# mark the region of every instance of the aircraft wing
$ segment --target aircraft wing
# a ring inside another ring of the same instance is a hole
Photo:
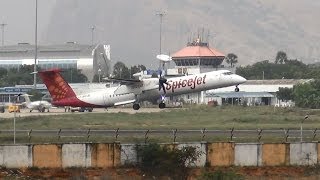
[[[108,82],[120,83],[122,85],[132,85],[140,83],[142,83],[142,82],[141,80],[133,79],[129,79],[113,78],[106,78],[105,80]]]
[[[134,103],[136,100],[133,99],[133,100],[124,101],[115,103],[114,106],[124,105],[127,104]]]

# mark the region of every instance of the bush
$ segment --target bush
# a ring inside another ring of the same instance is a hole
[[[151,176],[159,176],[157,177],[166,176],[171,177],[175,179],[187,179],[190,170],[190,166],[195,163],[195,162],[201,153],[197,151],[195,147],[184,147],[180,149],[174,148],[171,149],[166,146],[162,147],[157,144],[150,144],[146,145],[137,147],[138,156],[140,161],[139,167],[146,175]]]

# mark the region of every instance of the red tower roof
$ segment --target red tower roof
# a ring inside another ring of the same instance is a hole
[[[212,48],[211,48],[207,46],[203,46],[197,45],[196,46],[192,45],[193,46],[188,46],[173,54],[172,57],[174,58],[191,57],[224,57],[226,56],[217,50]]]

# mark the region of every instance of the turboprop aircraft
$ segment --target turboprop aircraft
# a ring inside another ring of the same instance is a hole
[[[24,97],[25,101],[26,101],[25,104],[28,109],[30,109],[30,113],[31,112],[34,110],[38,110],[40,112],[45,112],[45,110],[46,108],[48,113],[50,111],[48,110],[52,107],[51,103],[50,103],[46,101],[31,101],[29,97],[31,95],[25,94],[20,95],[23,97]]]
[[[160,75],[160,78],[150,78],[138,80],[139,79],[109,79],[109,81],[117,82],[120,84],[115,87],[111,87],[97,91],[83,94],[76,94],[66,81],[62,77],[59,69],[53,69],[49,70],[39,71],[38,73],[43,82],[46,86],[53,100],[52,104],[56,106],[90,107],[110,107],[133,103],[133,109],[137,111],[140,107],[139,103],[143,101],[156,98],[161,96],[161,101],[159,104],[159,108],[165,108],[164,97],[166,96],[197,92],[207,90],[231,86],[235,86],[235,92],[239,91],[238,85],[245,82],[246,79],[227,70],[221,70],[198,74],[179,77],[175,77],[166,79]]]

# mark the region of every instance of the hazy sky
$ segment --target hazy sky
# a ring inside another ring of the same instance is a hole
[[[5,44],[8,45],[16,44],[19,42],[26,42],[34,44],[35,30],[35,10],[36,0],[0,0],[0,23],[6,23],[4,36]],[[55,6],[56,0],[38,0],[38,43],[41,43],[41,39],[42,33],[46,30],[47,24],[51,16],[51,12]],[[0,36],[0,39],[2,39],[2,36]]]
[[[217,0],[190,0],[180,1],[158,0],[38,0],[38,45],[59,44],[70,41],[74,41],[83,44],[91,44],[91,26],[95,24],[94,42],[111,44],[112,60],[133,64],[142,63],[148,65],[156,62],[155,56],[159,53],[159,17],[155,15],[161,8],[166,14],[163,20],[162,37],[162,53],[171,54],[186,46],[187,41],[201,28],[210,29],[210,45],[225,54],[233,52],[239,56],[239,64],[247,64],[268,59],[272,61],[279,50],[287,52],[288,57],[312,62],[318,60],[320,55],[320,22],[315,19],[320,16],[320,0],[314,0],[230,0],[225,1]],[[8,24],[5,28],[5,45],[13,45],[23,41],[34,45],[35,25],[35,0],[0,0],[0,23]]]

